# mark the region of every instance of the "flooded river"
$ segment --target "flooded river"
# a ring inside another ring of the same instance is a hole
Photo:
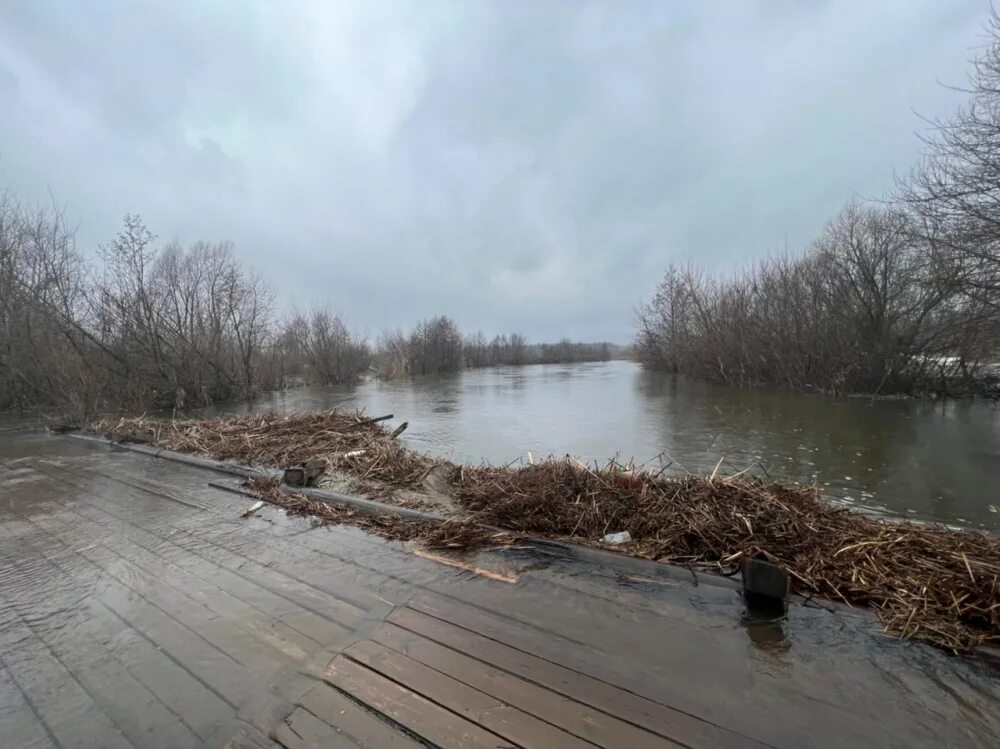
[[[387,382],[369,381],[355,387],[297,389],[268,395],[252,403],[220,407],[217,411],[277,410],[284,411],[363,407],[370,415],[395,414],[394,422],[409,421],[405,437],[411,447],[459,461],[502,463],[533,457],[569,454],[590,461],[613,457],[708,474],[722,461],[719,471],[734,472],[748,467],[784,481],[817,482],[832,498],[876,513],[1000,530],[1000,498],[995,490],[1000,472],[1000,410],[986,401],[944,401],[839,399],[769,390],[742,391],[644,371],[630,361],[472,370],[453,375]]]

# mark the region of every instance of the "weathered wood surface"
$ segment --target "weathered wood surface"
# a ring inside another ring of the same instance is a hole
[[[443,617],[450,600],[430,595],[420,580],[462,579],[464,571],[420,559],[356,532],[310,534],[308,521],[285,519],[270,507],[269,517],[242,517],[246,499],[208,488],[209,473],[174,466],[147,472],[148,457],[102,453],[88,446],[79,458],[68,456],[7,461],[3,470],[15,480],[0,483],[0,696],[0,728],[12,746],[150,746],[415,747],[642,747],[716,746],[714,727],[502,642],[517,625],[470,605],[453,609],[455,622]],[[482,579],[461,584],[487,592],[498,583]],[[408,566],[399,567],[400,553],[409,556]]]
[[[404,606],[395,611],[366,639],[352,644],[332,660],[321,678],[340,694],[434,746],[587,747],[629,747],[655,749],[671,747],[762,747],[761,743],[561,665],[543,659],[450,622]],[[317,707],[315,716],[336,725],[339,711]],[[489,630],[488,617],[484,615],[479,623]]]
[[[19,480],[0,484],[0,744],[6,746],[154,747],[221,746],[280,699],[280,687],[315,653],[349,636],[375,605],[384,610],[387,602],[361,587],[319,579],[318,565],[303,566],[297,578],[268,564],[277,551],[257,556],[253,551],[268,546],[269,528],[249,534],[235,510],[243,500],[219,501],[219,492],[205,490],[205,475],[191,471],[185,480],[159,485],[132,471],[117,470],[104,454],[97,460],[16,461],[4,467]],[[277,746],[267,735],[273,726],[263,724],[245,732],[236,745]]]
[[[894,707],[892,695],[855,698],[851,686],[859,673],[874,677],[863,646],[827,657],[817,648],[799,662],[780,654],[767,662],[798,671],[794,683],[770,666],[754,669],[752,645],[740,627],[674,599],[602,582],[589,568],[567,576],[513,571],[518,584],[502,583],[414,555],[414,549],[343,528],[314,529],[306,518],[288,518],[270,505],[244,519],[248,498],[208,487],[214,473],[50,436],[46,456],[27,457],[22,444],[0,468],[0,745],[16,747],[227,747],[231,749],[298,749],[302,747],[619,747],[895,746],[936,745],[986,745],[948,701],[955,720],[881,724]],[[917,683],[918,672],[902,663],[909,684]],[[969,703],[981,716],[990,714],[982,704]]]

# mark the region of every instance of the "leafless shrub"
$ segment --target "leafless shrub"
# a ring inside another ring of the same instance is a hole
[[[156,404],[181,406],[227,399],[252,397],[259,390],[257,369],[272,330],[272,295],[264,281],[238,264],[229,243],[197,243],[186,249],[173,244],[156,250],[153,236],[137,216],[126,216],[124,229],[110,245],[102,248],[103,271],[89,294],[89,318],[106,347],[127,366],[128,376],[148,384]]]
[[[73,229],[67,225],[61,212],[53,209],[26,209],[8,196],[0,198],[0,407],[59,408],[72,418],[88,417],[101,410],[131,410],[160,406],[181,406],[220,399],[251,397],[259,388],[260,368],[272,330],[271,293],[262,280],[239,265],[229,244],[197,244],[188,249],[173,246],[157,249],[154,237],[137,216],[126,216],[124,229],[101,253],[101,265],[89,267],[75,250]]]
[[[942,362],[959,362],[959,369],[971,376],[987,343],[987,325],[966,326],[962,321],[977,318],[967,299],[957,297],[952,284],[942,281],[937,260],[913,225],[913,218],[900,208],[851,203],[829,224],[823,234],[803,256],[770,258],[734,278],[710,277],[694,267],[668,269],[651,300],[639,311],[636,350],[640,361],[652,368],[679,371],[740,386],[775,384],[833,392],[896,392],[941,386],[937,370]]]
[[[544,364],[555,363],[572,363],[602,361],[608,361],[612,358],[613,350],[612,344],[605,342],[596,343],[574,342],[565,338],[553,344],[539,344],[529,349],[529,354],[535,362]]]
[[[496,366],[515,366],[528,364],[575,363],[582,362],[607,361],[613,358],[624,358],[624,348],[606,342],[594,343],[573,342],[565,338],[555,343],[528,344],[523,336],[517,333],[497,336],[488,343],[481,332],[465,338],[463,345],[463,355],[465,366],[472,368]]]
[[[392,331],[387,330],[382,332],[377,343],[374,355],[374,365],[376,376],[382,379],[396,379],[404,377],[410,374],[410,353],[409,343],[405,335],[400,330]]]
[[[949,120],[935,121],[932,134],[925,139],[926,156],[900,184],[900,200],[920,219],[915,225],[933,253],[941,275],[977,305],[1000,308],[1000,18],[994,10],[989,21],[990,42],[974,61],[967,88],[968,103]]]
[[[82,313],[87,270],[75,248],[73,228],[67,225],[63,214],[58,208],[29,208],[21,205],[9,193],[0,193],[0,408],[24,408],[71,399],[77,409],[90,410],[90,403],[100,399],[101,386],[95,383],[94,343],[73,321]]]
[[[462,366],[462,338],[457,326],[449,317],[439,316],[421,321],[410,335],[408,346],[408,355],[411,373],[420,375],[445,373],[459,371]]]
[[[495,336],[491,341],[487,342],[481,331],[465,338],[462,348],[465,366],[472,368],[499,366],[515,366],[535,362],[525,338],[521,334],[515,333]]]
[[[351,333],[342,319],[325,307],[315,307],[308,316],[296,314],[286,324],[283,335],[288,341],[288,355],[299,358],[305,366],[307,380],[330,384],[346,384],[358,382],[371,365],[372,354],[366,338]]]
[[[900,183],[896,203],[880,206],[850,203],[802,258],[773,258],[732,279],[711,278],[693,268],[669,268],[651,300],[639,310],[636,341],[637,357],[649,367],[685,372],[736,384],[774,383],[839,392],[860,391],[967,390],[978,387],[977,370],[1000,353],[1000,16],[993,12],[989,24],[991,40],[972,65],[966,106],[950,119],[934,122],[924,160]]]

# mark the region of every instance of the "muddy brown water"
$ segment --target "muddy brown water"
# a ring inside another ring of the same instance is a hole
[[[841,399],[771,390],[742,390],[706,384],[679,377],[645,372],[629,361],[590,364],[546,365],[466,371],[454,375],[385,382],[369,381],[354,387],[300,388],[267,395],[251,403],[219,406],[206,413],[363,408],[371,415],[390,413],[410,425],[404,436],[410,447],[461,461],[501,463],[552,454],[602,461],[612,456],[708,474],[723,460],[720,470],[732,472],[750,467],[784,481],[817,482],[831,498],[876,513],[1000,531],[1000,409],[985,400],[957,401]]]
[[[301,662],[376,614],[371,602],[399,603],[420,592],[448,596],[501,614],[560,647],[569,666],[586,670],[599,665],[602,673],[622,686],[777,747],[995,746],[1000,730],[1000,679],[995,668],[883,636],[867,614],[796,604],[779,620],[750,616],[734,588],[691,581],[686,575],[640,573],[624,564],[589,564],[523,549],[481,554],[475,563],[519,578],[516,585],[497,583],[415,556],[407,545],[385,542],[348,528],[318,528],[269,507],[252,519],[241,519],[247,498],[210,489],[213,473],[71,439],[28,432],[5,432],[0,441],[0,745],[40,747],[219,747],[241,726],[255,725],[278,697],[290,695]]]

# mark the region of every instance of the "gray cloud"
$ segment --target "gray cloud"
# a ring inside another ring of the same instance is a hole
[[[140,212],[163,240],[232,239],[243,259],[269,277],[287,304],[325,300],[370,333],[443,311],[467,329],[520,330],[536,341],[557,336],[628,340],[634,307],[668,262],[694,259],[716,269],[737,267],[763,254],[807,243],[850,195],[881,196],[920,153],[918,115],[946,116],[962,99],[938,83],[960,83],[982,34],[987,1],[691,3],[480,2],[155,2],[69,4],[14,0],[0,5],[0,182],[29,200],[46,200],[49,189],[81,223],[79,243],[87,251],[114,235],[124,212]]]

